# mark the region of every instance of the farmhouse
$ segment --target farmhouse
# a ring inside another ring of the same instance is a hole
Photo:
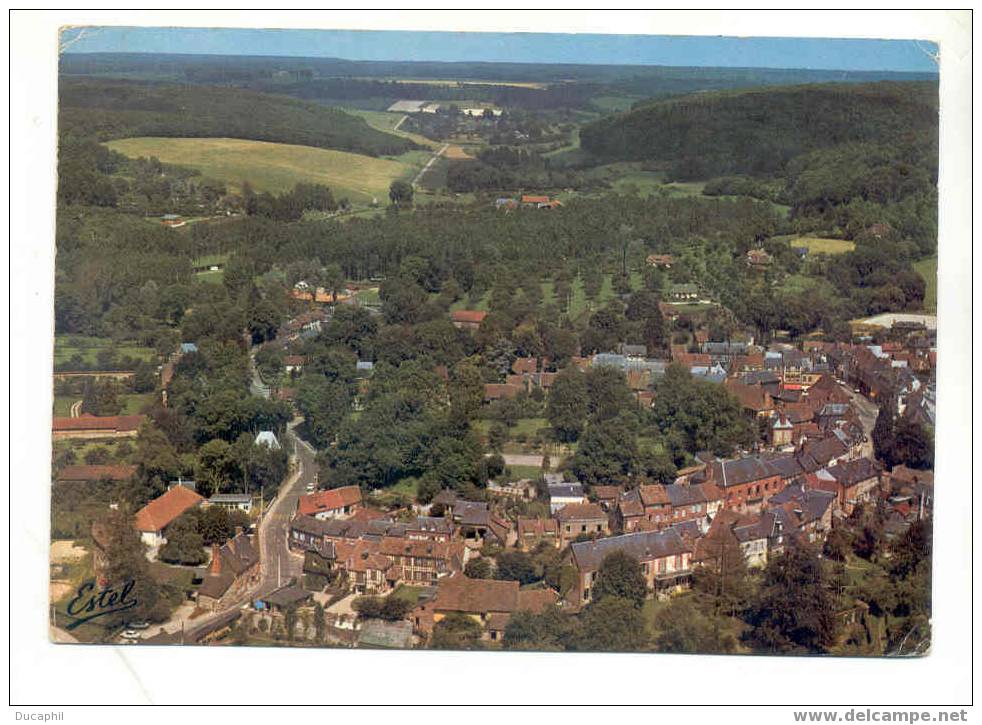
[[[421,603],[412,613],[413,623],[416,630],[428,637],[436,624],[450,614],[462,614],[473,619],[482,626],[482,638],[491,641],[501,641],[508,621],[513,613],[520,611],[540,613],[557,602],[557,593],[550,589],[520,590],[518,581],[506,581],[473,579],[458,574],[438,581],[434,597]]]
[[[297,511],[297,516],[310,516],[320,520],[335,518],[344,518],[350,515],[360,508],[362,504],[362,495],[359,486],[348,486],[300,496],[298,500]]]
[[[201,496],[185,486],[175,486],[159,497],[151,501],[135,514],[135,527],[140,532],[142,541],[153,549],[167,543],[163,533],[167,526],[186,512],[201,505],[206,500]]]
[[[459,329],[477,330],[487,315],[487,312],[474,310],[459,310],[451,312],[451,320],[453,325]]]
[[[87,413],[75,418],[65,417],[54,417],[52,427],[52,436],[54,440],[67,439],[86,439],[135,437],[141,425],[146,420],[146,415],[112,416],[94,416]]]

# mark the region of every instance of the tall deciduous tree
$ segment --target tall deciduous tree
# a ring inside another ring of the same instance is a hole
[[[636,558],[622,551],[615,551],[604,557],[597,573],[597,578],[593,586],[592,597],[598,601],[605,597],[618,597],[632,602],[639,608],[643,605],[647,595],[647,586],[641,570],[640,564]]]
[[[770,560],[766,566],[759,593],[751,607],[749,619],[752,627],[748,634],[748,640],[755,650],[772,653],[826,653],[834,643],[836,635],[835,601],[829,589],[826,575],[816,551],[807,543],[796,541],[790,544],[784,553]]]

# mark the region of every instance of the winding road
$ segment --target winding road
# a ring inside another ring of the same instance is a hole
[[[314,482],[317,469],[315,461],[316,450],[296,434],[295,429],[303,419],[297,418],[288,425],[284,443],[292,448],[296,469],[281,486],[276,497],[270,504],[259,525],[257,539],[260,555],[260,578],[256,585],[231,601],[221,610],[197,618],[192,626],[185,630],[185,640],[193,643],[198,635],[221,616],[250,602],[267,595],[281,586],[288,584],[291,578],[295,577],[299,580],[302,575],[303,556],[290,551],[288,544],[289,523],[297,506],[298,499],[306,490],[308,484]],[[270,398],[270,388],[263,383],[256,370],[253,357],[251,356],[253,378],[250,386],[254,396]]]

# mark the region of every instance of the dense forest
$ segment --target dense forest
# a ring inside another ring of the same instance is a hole
[[[803,86],[690,96],[640,105],[628,113],[608,117],[585,126],[580,133],[583,148],[598,156],[626,160],[670,160],[679,178],[702,178],[738,173],[764,174],[780,171],[797,155],[850,142],[882,144],[923,135],[936,139],[938,116],[937,85],[932,83],[882,83],[856,86],[830,85]]]
[[[582,148],[601,158],[640,160],[663,165],[670,180],[708,180],[705,194],[743,194],[790,205],[797,232],[835,228],[851,239],[875,223],[888,224],[904,237],[921,239],[923,255],[933,252],[937,221],[938,107],[936,83],[805,86],[694,96],[644,104],[627,113],[604,118],[581,129]]]
[[[78,137],[93,138],[102,141],[119,138],[147,136],[204,138],[211,137],[237,138],[345,150],[374,156],[402,153],[419,147],[409,140],[371,128],[365,121],[340,110],[289,98],[229,88],[156,83],[66,78],[59,83],[60,125],[63,141]]]
[[[60,60],[60,72],[65,75],[101,75],[239,86],[258,90],[270,83],[282,83],[287,89],[277,93],[305,92],[303,81],[315,82],[320,97],[359,98],[374,84],[358,85],[355,80],[396,78],[468,81],[470,96],[438,96],[442,98],[492,99],[484,94],[507,93],[492,84],[496,81],[589,86],[594,94],[624,93],[641,99],[724,89],[825,82],[854,83],[882,80],[907,80],[930,79],[929,74],[868,71],[838,71],[795,69],[683,67],[469,62],[387,61],[357,61],[334,58],[157,54],[64,53]],[[560,95],[543,92],[551,89],[513,87],[508,97],[513,105],[544,108],[558,102],[581,104],[584,94],[569,88],[559,90]],[[326,95],[323,89],[347,87],[349,95]],[[441,90],[427,83],[420,98]],[[407,98],[408,89],[388,87],[389,91],[403,90],[395,98]],[[474,82],[487,81],[484,85],[470,86]],[[342,80],[346,85],[331,85]]]

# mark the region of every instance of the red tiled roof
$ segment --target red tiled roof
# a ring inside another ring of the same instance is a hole
[[[726,389],[737,398],[743,407],[757,412],[769,410],[773,409],[773,405],[765,391],[759,386],[746,384],[732,378],[726,380],[724,384]]]
[[[550,202],[550,198],[548,196],[530,195],[524,195],[520,198],[522,203],[541,203],[545,204]]]
[[[115,481],[131,479],[138,468],[134,465],[73,465],[64,467],[57,476],[57,481],[90,481],[111,480]]]
[[[536,372],[538,364],[537,358],[533,357],[524,357],[522,358],[517,358],[512,365],[512,371],[517,374],[528,373],[532,373]]]
[[[53,417],[52,431],[103,430],[128,431],[137,430],[146,418],[146,415],[112,416],[96,416],[85,414],[75,418],[65,417]]]
[[[298,503],[298,515],[312,516],[318,513],[341,509],[360,503],[362,499],[361,491],[358,486],[348,486],[300,496]]]
[[[458,310],[451,313],[451,317],[452,321],[457,322],[480,324],[486,317],[488,313],[483,311],[469,310]]]
[[[485,384],[484,389],[484,396],[486,400],[493,400],[503,398],[512,398],[519,394],[523,388],[521,386],[506,384]]]
[[[162,530],[186,511],[200,504],[205,499],[195,492],[184,486],[174,486],[164,494],[150,502],[139,511],[135,517],[136,529],[142,532],[153,532]]]

